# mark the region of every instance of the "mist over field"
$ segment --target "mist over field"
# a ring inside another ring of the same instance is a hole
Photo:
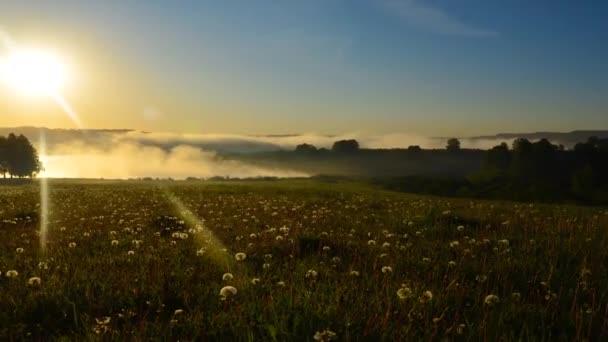
[[[335,135],[325,135],[312,133],[302,134],[268,135],[209,134],[182,134],[158,132],[143,132],[128,130],[69,130],[25,127],[12,129],[0,129],[0,133],[12,131],[26,135],[39,148],[43,136],[46,149],[43,158],[45,169],[41,177],[109,178],[170,177],[174,178],[199,177],[205,178],[217,176],[235,178],[264,177],[304,177],[316,174],[315,167],[308,167],[305,171],[292,169],[285,165],[257,166],[249,160],[226,160],[224,154],[252,154],[277,151],[292,151],[298,144],[308,143],[320,148],[330,149],[335,141],[346,139],[356,139],[364,149],[402,149],[412,145],[417,145],[425,149],[444,149],[446,138],[430,137],[414,134],[401,133],[387,134],[373,134],[355,133]],[[463,149],[487,149],[502,142],[510,143],[520,135],[506,135],[460,138]],[[558,135],[551,140],[571,147],[573,139],[566,134]]]

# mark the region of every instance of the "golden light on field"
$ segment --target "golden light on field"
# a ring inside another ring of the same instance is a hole
[[[59,93],[65,82],[67,77],[65,65],[58,56],[58,55],[50,51],[35,49],[14,49],[0,62],[0,74],[4,82],[9,86],[22,94],[30,96],[54,96]]]

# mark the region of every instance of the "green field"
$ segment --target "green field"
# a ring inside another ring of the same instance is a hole
[[[141,340],[145,339],[294,341],[299,340],[475,340],[603,340],[608,339],[608,209],[416,196],[383,191],[353,183],[325,183],[302,180],[267,182],[153,182],[51,181],[46,249],[41,248],[45,233],[40,231],[40,192],[37,184],[0,187],[0,340],[67,338],[74,340]],[[245,253],[245,259],[237,261],[237,253]]]

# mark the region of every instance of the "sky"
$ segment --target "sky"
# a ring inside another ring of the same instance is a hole
[[[495,1],[485,0],[346,0],[98,1],[0,1],[0,30],[20,46],[52,49],[63,58],[69,77],[61,92],[87,128],[127,128],[147,131],[189,133],[277,134],[298,133],[341,134],[351,132],[382,134],[405,132],[428,136],[466,136],[504,132],[561,131],[608,128],[608,1],[530,0]],[[0,88],[0,126],[35,126],[74,128],[74,123],[50,97],[21,97],[5,86]]]

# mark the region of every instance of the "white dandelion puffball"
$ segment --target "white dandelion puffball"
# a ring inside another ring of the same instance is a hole
[[[381,270],[383,274],[388,274],[393,272],[392,267],[388,266],[383,266]]]
[[[70,242],[68,245],[69,248],[74,248],[76,247],[76,243],[74,242]]]
[[[7,271],[5,275],[6,275],[7,278],[14,278],[18,276],[20,274],[15,270],[10,270],[8,271]]]
[[[241,253],[237,253],[235,256],[236,261],[244,261],[246,259],[247,255],[245,253],[239,252]]]
[[[351,270],[349,273],[349,275],[354,277],[358,277],[360,274],[359,272],[355,270]]]
[[[119,241],[117,240],[112,240],[111,243],[112,246],[117,246],[119,245]]]
[[[18,247],[20,248],[16,248],[16,253],[18,254],[22,254],[24,252],[24,248]]]
[[[400,300],[404,300],[412,296],[412,291],[409,287],[405,286],[403,287],[402,287],[397,291],[397,295]]]
[[[233,280],[234,277],[232,273],[226,273],[222,276],[222,280],[225,281],[229,281]]]
[[[486,305],[491,306],[495,305],[500,303],[500,300],[498,296],[493,294],[490,294],[485,297],[484,302]]]
[[[254,278],[251,280],[251,284],[254,285],[256,285],[260,283],[260,279],[258,278]]]
[[[231,286],[224,286],[220,291],[220,296],[224,298],[228,298],[236,295],[238,291],[237,290],[235,287]]]
[[[31,277],[28,281],[28,285],[32,287],[39,287],[41,284],[41,278],[37,277]]]
[[[430,301],[433,299],[433,295],[431,291],[428,290],[424,292],[423,293],[420,299],[421,304],[422,303],[425,303]]]
[[[312,270],[308,270],[306,274],[306,278],[311,279],[316,279],[318,275],[318,272],[314,270],[310,269]]]

